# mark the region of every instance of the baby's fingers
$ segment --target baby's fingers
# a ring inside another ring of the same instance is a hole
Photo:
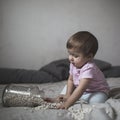
[[[43,98],[43,100],[47,102],[54,103],[55,101],[55,99],[53,98]]]
[[[59,104],[58,106],[57,104],[57,109],[65,109],[65,106],[63,104]]]

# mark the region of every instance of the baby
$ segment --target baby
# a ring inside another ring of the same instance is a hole
[[[56,102],[54,101],[63,102],[56,107],[59,109],[67,109],[80,99],[82,99],[86,101],[86,102],[90,104],[95,103],[102,103],[106,101],[108,97],[109,89],[109,87],[107,83],[103,74],[93,61],[93,59],[98,49],[98,42],[95,36],[89,32],[87,31],[80,31],[71,36],[68,40],[66,45],[69,55],[70,67],[68,80],[67,84],[64,88],[60,96],[59,96],[55,99],[46,98],[45,100],[51,102]]]

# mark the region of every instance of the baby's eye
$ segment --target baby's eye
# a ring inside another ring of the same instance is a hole
[[[78,55],[74,55],[75,58],[80,57]]]
[[[80,56],[78,54],[70,53],[68,54],[73,57],[78,58]]]

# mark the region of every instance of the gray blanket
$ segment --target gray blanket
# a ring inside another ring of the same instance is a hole
[[[120,120],[120,82],[120,78],[107,78],[108,84],[110,85],[111,91],[111,95],[109,99],[104,103],[94,104],[93,105],[85,104],[81,101],[79,101],[68,109],[69,110],[63,110],[51,109],[47,109],[49,108],[43,109],[45,108],[40,106],[34,107],[4,107],[2,106],[2,102],[0,99],[0,120],[51,120],[49,119],[54,120]],[[54,83],[36,84],[38,86],[45,91],[45,95],[49,97],[54,97],[58,95],[60,93],[67,81],[62,81],[60,82]],[[5,86],[6,85],[0,85],[0,98],[2,98],[2,93]],[[27,85],[29,85],[28,83]]]
[[[0,84],[18,83],[43,83],[54,82],[58,82],[67,79],[69,74],[69,63],[68,59],[60,59],[62,60],[57,60],[50,63],[42,67],[38,70],[31,70],[15,68],[0,68]],[[101,60],[95,59],[94,60],[94,61],[96,64],[101,70],[107,78],[110,77],[120,77],[120,66],[113,66],[109,63]]]

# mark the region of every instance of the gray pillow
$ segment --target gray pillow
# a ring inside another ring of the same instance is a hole
[[[50,63],[40,68],[40,70],[33,70],[21,69],[17,68],[19,69],[5,68],[0,68],[0,84],[17,83],[40,83],[55,82],[64,80],[68,78],[69,74],[69,60],[67,59],[59,59],[61,60],[57,60],[53,61]],[[107,62],[101,60],[95,59],[94,60],[94,61],[99,68],[103,71],[104,70],[109,70],[107,69],[111,68],[111,64]],[[110,75],[107,73],[111,72],[112,71],[105,71],[105,73],[106,73],[108,77],[112,74],[110,73]]]
[[[110,69],[106,70],[103,71],[103,72],[105,76],[105,77],[109,78],[107,77],[120,77],[120,66],[112,66]]]
[[[96,64],[101,70],[102,71],[108,69],[112,68],[111,67],[111,64],[108,62],[96,59],[93,60]]]

